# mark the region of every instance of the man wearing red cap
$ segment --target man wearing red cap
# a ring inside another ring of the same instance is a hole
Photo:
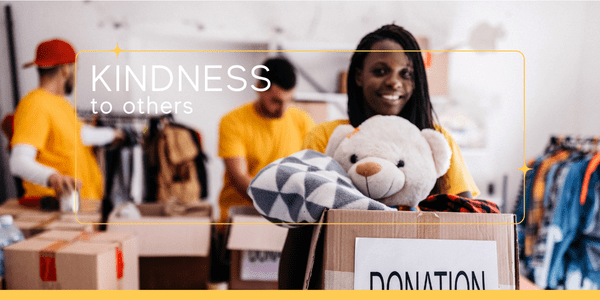
[[[55,39],[43,42],[37,48],[35,61],[24,65],[24,67],[37,66],[39,77],[39,87],[26,95],[19,103],[16,109],[14,119],[14,134],[11,140],[12,150],[10,161],[11,173],[24,179],[25,197],[66,196],[79,188],[81,199],[101,200],[102,196],[102,179],[100,171],[89,145],[107,144],[122,134],[110,128],[96,128],[82,124],[78,118],[74,106],[64,96],[72,93],[75,82],[75,67],[76,53],[72,46],[64,41]]]

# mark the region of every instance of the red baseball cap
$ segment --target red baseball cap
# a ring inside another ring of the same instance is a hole
[[[23,67],[26,68],[35,65],[40,68],[48,68],[64,64],[74,63],[76,59],[76,54],[74,48],[67,42],[62,40],[56,39],[45,41],[38,45],[36,53],[36,57],[34,61],[24,64]]]

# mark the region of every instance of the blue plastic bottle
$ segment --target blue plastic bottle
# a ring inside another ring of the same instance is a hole
[[[0,226],[5,230],[8,235],[10,239],[11,244],[19,242],[25,240],[23,233],[14,225],[13,217],[10,215],[4,215],[0,217]]]
[[[4,262],[4,253],[3,249],[11,244],[19,242],[24,240],[24,236],[22,232],[14,225],[13,221],[13,217],[10,215],[2,215],[0,218],[0,277],[3,277],[5,273]]]
[[[5,272],[4,271],[4,258],[3,251],[4,247],[5,247],[11,244],[10,238],[6,231],[1,226],[0,229],[0,277],[3,277]]]

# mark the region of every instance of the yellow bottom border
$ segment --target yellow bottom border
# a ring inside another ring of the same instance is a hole
[[[453,299],[460,300],[480,300],[485,296],[485,300],[498,299],[507,300],[517,298],[544,297],[544,299],[565,299],[565,297],[582,297],[599,299],[600,291],[468,291],[230,291],[110,291],[6,291],[0,291],[0,296],[4,299],[41,299],[45,300],[84,299],[112,300],[125,299],[129,300],[134,299],[228,299],[250,300],[279,299],[308,299],[312,300],[319,299],[342,299],[346,300],[351,299],[396,299],[424,299],[449,300]]]

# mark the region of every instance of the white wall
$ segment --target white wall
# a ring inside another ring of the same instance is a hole
[[[572,89],[573,93],[572,97],[566,98],[560,103],[564,106],[570,106],[574,101],[580,104],[575,106],[576,111],[576,115],[579,120],[576,132],[586,136],[596,135],[600,135],[600,118],[598,117],[600,113],[600,86],[598,82],[600,79],[600,60],[598,57],[598,52],[600,48],[600,36],[598,33],[600,29],[600,20],[597,15],[600,10],[600,3],[596,2],[586,3],[585,21],[583,29],[583,39],[580,51],[571,54],[580,56],[580,63],[582,67],[578,77],[579,84]],[[568,44],[564,46],[571,48]]]
[[[593,28],[584,26],[585,19],[594,14],[585,11],[599,11],[588,3],[558,2],[521,2],[482,3],[460,2],[452,27],[452,39],[454,44],[464,38],[465,34],[479,22],[485,21],[495,26],[501,25],[505,32],[504,38],[499,40],[497,49],[520,50],[525,58],[525,150],[523,146],[523,118],[522,69],[519,65],[523,59],[520,55],[504,54],[483,54],[477,59],[493,72],[476,78],[468,77],[475,81],[459,80],[470,73],[459,73],[451,69],[452,91],[454,97],[462,97],[458,93],[478,98],[484,103],[479,103],[487,117],[488,150],[483,154],[473,156],[471,165],[478,165],[478,169],[470,168],[482,192],[487,182],[495,182],[498,188],[503,174],[508,175],[508,201],[514,201],[523,175],[518,169],[523,165],[523,150],[527,160],[541,154],[551,134],[577,134],[585,120],[579,118],[579,110],[586,102],[576,96],[579,90],[586,91],[589,87],[579,80],[583,60],[580,54],[585,40],[584,30],[599,31],[598,23]],[[464,60],[462,68],[472,63]],[[460,68],[456,62],[451,66]],[[470,157],[466,155],[468,165]]]
[[[586,2],[426,2],[242,2],[238,3],[188,2],[165,3],[113,2],[12,2],[19,64],[31,60],[37,43],[50,37],[59,36],[72,41],[78,49],[112,49],[117,42],[124,50],[136,44],[150,47],[152,41],[145,40],[150,33],[171,38],[161,40],[177,47],[199,47],[210,44],[229,43],[233,46],[245,43],[251,48],[275,41],[285,42],[355,45],[364,34],[384,24],[393,22],[405,27],[415,35],[429,37],[431,49],[443,49],[451,45],[462,45],[462,49],[470,49],[463,44],[475,26],[483,22],[502,27],[505,34],[498,42],[497,49],[520,50],[525,56],[526,139],[525,156],[531,158],[541,154],[551,134],[595,134],[600,126],[596,97],[600,90],[595,83],[600,63],[595,56],[600,45],[600,22],[596,17],[600,12],[600,4]],[[491,182],[499,185],[504,174],[509,176],[509,201],[514,201],[522,175],[517,169],[523,165],[523,122],[522,57],[517,54],[480,54],[462,55],[453,53],[450,64],[450,95],[453,100],[463,103],[485,116],[488,145],[484,151],[464,153],[471,172],[482,190]],[[222,177],[222,164],[216,156],[216,123],[221,115],[236,105],[251,99],[250,93],[216,101],[205,102],[212,113],[203,121],[185,116],[181,121],[200,129],[206,137],[205,147],[211,158],[211,202],[216,200]],[[35,70],[20,70],[19,76],[22,93],[36,87]],[[324,82],[331,89],[338,71],[337,67]],[[2,79],[0,89],[2,102],[6,101],[7,81]],[[2,77],[9,77],[5,64],[0,64]],[[252,63],[263,58],[258,56],[245,62]],[[317,77],[324,77],[325,70],[319,70]],[[118,29],[113,26],[115,22],[122,25]]]

